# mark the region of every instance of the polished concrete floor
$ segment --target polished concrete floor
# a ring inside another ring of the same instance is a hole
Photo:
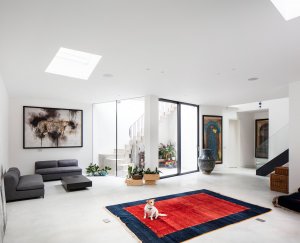
[[[209,176],[196,173],[160,180],[156,186],[128,187],[124,184],[124,179],[112,177],[99,177],[93,178],[93,187],[86,190],[70,192],[66,192],[59,181],[45,182],[45,198],[8,203],[8,225],[4,243],[81,243],[104,242],[114,243],[137,242],[120,222],[105,210],[104,206],[120,203],[199,189],[208,189],[232,197],[262,206],[272,208],[271,212],[258,217],[266,221],[261,223],[254,218],[229,226],[190,240],[189,242],[205,242],[252,243],[256,242],[273,243],[299,243],[300,231],[299,232],[300,214],[273,207],[271,202],[273,197],[280,194],[269,191],[269,181],[267,177],[257,177],[253,169],[227,169],[217,166],[216,170]],[[102,219],[109,219],[110,223],[105,223]]]

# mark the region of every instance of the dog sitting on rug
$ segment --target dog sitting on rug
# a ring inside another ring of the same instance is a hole
[[[148,216],[152,221],[154,217],[156,219],[160,216],[167,216],[167,214],[160,214],[158,210],[154,205],[155,203],[154,204],[155,199],[150,199],[145,202],[147,202],[144,208],[144,217],[146,220],[147,216]]]

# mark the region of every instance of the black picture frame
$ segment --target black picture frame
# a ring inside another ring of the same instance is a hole
[[[265,118],[267,119],[256,119],[255,122],[255,158],[268,159],[269,155],[268,145],[269,145],[267,140],[269,139],[269,119]],[[260,135],[261,131],[260,128],[265,125],[267,125],[267,134],[265,134],[265,140],[262,142],[259,140],[261,140],[261,136]],[[263,142],[264,143],[265,143],[264,146],[261,146]]]
[[[216,160],[216,164],[222,164],[223,162],[223,117],[218,115],[202,115],[202,148],[204,149],[208,148],[205,142],[206,141],[205,132],[205,126],[206,122],[205,119],[207,118],[213,120],[218,120],[218,122],[220,123],[221,133],[220,131],[221,138],[220,140],[221,144],[220,148],[221,156],[220,156],[221,158]]]
[[[58,108],[48,107],[28,106],[27,106],[23,106],[23,149],[40,149],[59,148],[78,148],[83,147],[83,110],[79,109]],[[26,145],[26,109],[28,109],[28,108],[32,109],[43,110],[63,111],[75,112],[79,112],[81,117],[79,118],[80,122],[80,136],[79,143],[78,145],[66,146],[62,145],[52,146],[30,146]]]

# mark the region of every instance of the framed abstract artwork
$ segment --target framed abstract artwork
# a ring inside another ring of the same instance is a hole
[[[255,121],[255,157],[258,158],[268,158],[269,136],[269,119],[258,119],[256,120]]]
[[[50,148],[60,148],[83,147],[83,110],[72,109],[56,108],[41,107],[23,106],[23,149]]]
[[[202,136],[202,145],[203,149],[210,149],[212,150],[212,154],[216,162],[217,163],[221,164],[223,160],[223,155],[222,144],[223,140],[222,135],[223,137],[222,122],[222,116],[203,115],[202,120],[202,129],[203,127]]]

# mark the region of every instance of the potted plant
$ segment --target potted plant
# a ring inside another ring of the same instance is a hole
[[[86,168],[86,172],[88,176],[105,176],[107,175],[109,170],[111,170],[111,168],[107,166],[103,167],[105,168],[100,169],[100,167],[96,164],[90,163],[88,167]]]
[[[164,158],[165,146],[163,143],[160,143],[159,150],[158,149],[159,155],[159,159],[163,159]]]
[[[98,172],[99,177],[100,176],[104,176],[108,175],[108,172],[112,169],[110,167],[106,166],[102,169],[99,169]]]
[[[151,170],[149,167],[148,169],[144,171],[144,180],[147,181],[155,181],[159,179],[160,177],[160,175],[158,174],[163,173],[159,170],[158,169],[156,166],[155,170]]]
[[[94,176],[97,172],[98,174],[99,166],[96,164],[90,163],[88,167],[86,168],[86,172],[88,176]]]
[[[135,180],[141,180],[143,179],[144,171],[142,168],[135,167],[132,171],[132,179]]]

